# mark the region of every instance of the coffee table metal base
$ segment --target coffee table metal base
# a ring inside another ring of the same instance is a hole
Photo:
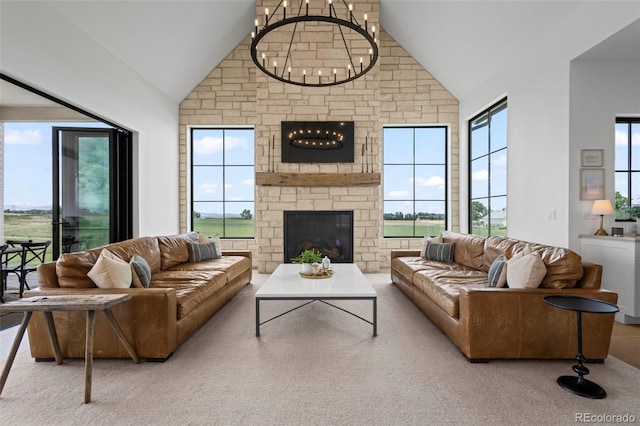
[[[377,336],[377,297],[326,297],[320,298],[298,297],[289,297],[273,298],[275,297],[264,298],[256,297],[256,337],[260,337],[260,326],[289,313],[308,305],[311,303],[318,301],[349,314],[373,326],[373,337]],[[260,300],[307,300],[308,302],[291,309],[262,322],[260,320]],[[372,322],[366,319],[345,309],[327,302],[326,300],[371,300],[372,302],[373,313]]]

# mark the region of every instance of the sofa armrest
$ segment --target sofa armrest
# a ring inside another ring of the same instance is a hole
[[[495,353],[508,354],[513,358],[570,358],[577,353],[577,325],[575,312],[559,309],[544,302],[543,297],[550,295],[569,295],[593,298],[613,303],[617,302],[617,294],[609,291],[591,288],[551,289],[542,288],[530,289],[465,288],[460,290],[459,311],[460,332],[467,334],[459,340],[468,344],[463,350],[470,359],[483,359],[492,358]],[[591,359],[603,359],[607,357],[614,318],[614,314],[583,314],[584,355]]]
[[[222,250],[222,256],[239,256],[248,257],[251,261],[252,259],[252,252],[249,250]]]
[[[58,279],[56,271],[56,261],[42,263],[37,266],[37,275],[39,284],[41,288],[59,288]]]
[[[581,279],[576,283],[576,288],[600,289],[601,285],[602,275],[602,265],[597,264],[585,261],[582,262],[583,268],[583,275]]]
[[[393,259],[399,257],[419,257],[420,255],[420,250],[406,249],[402,249],[404,250],[391,250],[391,257],[389,258]]]
[[[121,328],[140,358],[166,359],[176,348],[177,311],[176,292],[173,288],[82,289],[60,288],[58,289],[36,289],[25,292],[25,297],[36,296],[84,294],[130,294],[133,298],[112,307],[112,311]],[[55,322],[63,357],[72,358],[84,358],[84,337],[86,321],[84,312],[65,312],[54,312]],[[128,358],[128,353],[115,335],[105,315],[98,311],[95,317],[94,353],[97,358]],[[32,357],[37,358],[52,358],[53,356],[47,328],[41,313],[35,313],[29,325],[29,338]]]

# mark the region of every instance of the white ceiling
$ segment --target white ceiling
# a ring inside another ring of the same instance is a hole
[[[180,102],[252,30],[255,13],[255,0],[90,0],[80,1],[47,0],[46,4],[176,102]],[[580,1],[496,1],[474,0],[463,1],[439,0],[380,0],[380,19],[382,27],[460,100],[495,74],[512,57],[519,54],[538,39],[541,32],[570,15]],[[585,54],[587,59],[610,59],[624,55],[639,55],[640,20],[624,33],[608,39]],[[4,93],[0,102],[4,103]]]

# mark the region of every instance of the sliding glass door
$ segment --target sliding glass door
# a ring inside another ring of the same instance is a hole
[[[110,128],[87,128],[53,127],[53,201],[52,208],[53,258],[57,259],[61,253],[85,250],[131,237],[131,154],[129,134]]]

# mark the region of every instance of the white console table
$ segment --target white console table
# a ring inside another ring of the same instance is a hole
[[[627,324],[640,324],[640,237],[622,237],[600,236],[581,234],[580,238],[581,244],[581,255],[584,260],[603,265],[602,288],[618,293],[618,305],[620,309],[615,318],[619,322]]]

